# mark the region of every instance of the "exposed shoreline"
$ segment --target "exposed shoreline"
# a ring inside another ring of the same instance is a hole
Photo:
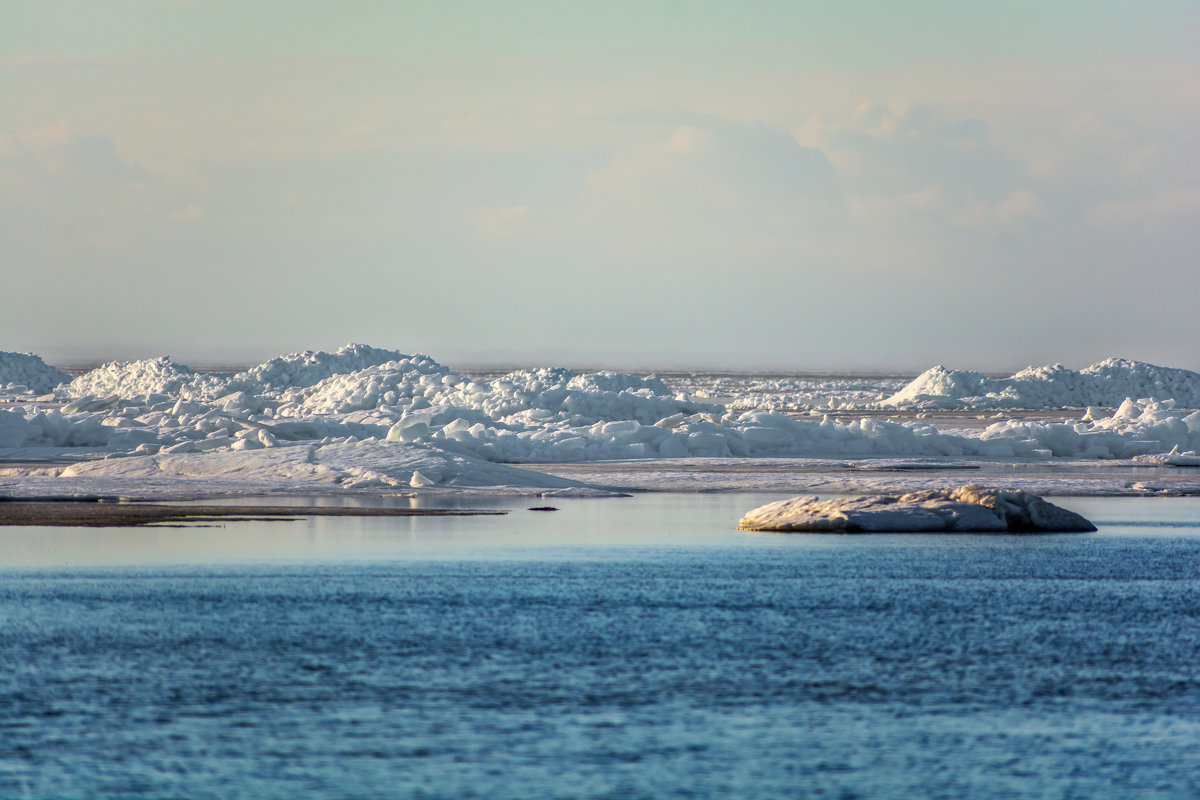
[[[122,527],[172,523],[191,523],[277,520],[286,521],[312,516],[399,517],[504,515],[506,511],[475,509],[356,507],[229,505],[193,505],[153,503],[130,503],[95,501],[11,501],[0,503],[0,526],[109,527]]]

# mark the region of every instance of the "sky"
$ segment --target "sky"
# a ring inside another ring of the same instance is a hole
[[[0,350],[32,351],[55,363],[168,355],[186,364],[254,363],[280,353],[358,342],[431,355],[445,363],[912,371],[935,365],[995,371],[1059,362],[1077,369],[1111,355],[1200,370],[1200,5],[1193,2],[694,2],[253,2],[0,0]]]

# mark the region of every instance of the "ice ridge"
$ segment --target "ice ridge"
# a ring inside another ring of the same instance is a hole
[[[1111,357],[1078,371],[1072,370],[1060,364],[1026,368],[1007,378],[993,379],[975,371],[949,369],[941,365],[932,367],[880,404],[885,408],[985,409],[1010,408],[1034,409],[1055,408],[1117,407],[1127,399],[1173,400],[1179,407],[1200,408],[1200,373]]]
[[[11,407],[0,410],[0,447],[26,455],[38,448],[90,448],[106,460],[88,462],[87,474],[144,470],[184,470],[196,475],[249,476],[252,465],[350,486],[482,485],[495,480],[528,480],[531,474],[493,469],[485,465],[580,462],[610,459],[773,456],[850,459],[892,457],[1008,459],[1144,459],[1186,466],[1200,453],[1200,414],[1175,399],[1124,398],[1113,413],[1090,409],[1074,422],[1002,420],[980,431],[945,432],[921,419],[897,422],[871,418],[796,417],[772,411],[698,400],[672,390],[662,379],[609,372],[582,374],[563,368],[520,370],[489,379],[466,377],[425,355],[349,345],[333,353],[308,351],[283,356],[236,375],[197,372],[164,358],[106,364],[37,399],[22,391],[0,393]],[[1192,373],[1111,359],[1077,373],[1058,366],[1022,371],[1003,388],[1068,386],[1070,398],[1094,402],[1105,397],[1080,393],[1092,380],[1110,381],[1124,389],[1153,389],[1187,398]],[[955,395],[985,400],[996,382],[980,374],[938,369],[907,396],[912,403]],[[248,455],[277,448],[287,455]]]

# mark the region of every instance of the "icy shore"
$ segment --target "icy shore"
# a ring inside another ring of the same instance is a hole
[[[36,357],[0,352],[0,456],[10,462],[52,459],[56,464],[8,469],[14,477],[104,480],[152,486],[174,481],[214,487],[316,487],[339,490],[511,489],[517,491],[598,491],[594,485],[512,465],[641,459],[794,457],[851,460],[889,458],[990,459],[1050,462],[1056,459],[1142,459],[1143,463],[1189,465],[1200,451],[1200,414],[1187,372],[1111,360],[1077,374],[1057,368],[1012,379],[1043,387],[1041,398],[1078,398],[1081,375],[1110,387],[1087,400],[1113,399],[1122,390],[1156,388],[1153,397],[1123,396],[1111,413],[1092,408],[1073,422],[1005,418],[978,431],[944,432],[923,420],[890,421],[874,418],[798,417],[753,407],[754,390],[721,403],[672,390],[662,379],[609,372],[583,374],[560,368],[521,370],[488,379],[466,377],[426,356],[349,344],[334,353],[308,351],[281,356],[237,374],[195,372],[166,358],[109,363],[71,380]],[[988,386],[977,379],[930,371],[891,398],[918,405],[935,396],[966,398]],[[853,388],[847,404],[862,398]]]

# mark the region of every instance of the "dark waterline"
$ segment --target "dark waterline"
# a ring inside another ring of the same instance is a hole
[[[668,499],[594,502],[552,514],[480,520],[419,519],[390,547],[374,538],[385,521],[365,521],[340,552],[360,557],[327,560],[25,569],[0,571],[0,797],[1081,797],[1183,798],[1200,796],[1200,540],[1193,523],[1196,503],[1082,502],[1074,506],[1100,523],[1101,534],[1058,536],[787,536],[727,534],[700,519],[727,512],[725,498],[684,498],[691,537],[678,542],[666,516],[604,539],[584,521],[591,513],[613,521],[668,505]],[[407,550],[412,557],[362,560]],[[569,541],[571,522],[585,541]],[[560,546],[546,538],[557,524]]]

